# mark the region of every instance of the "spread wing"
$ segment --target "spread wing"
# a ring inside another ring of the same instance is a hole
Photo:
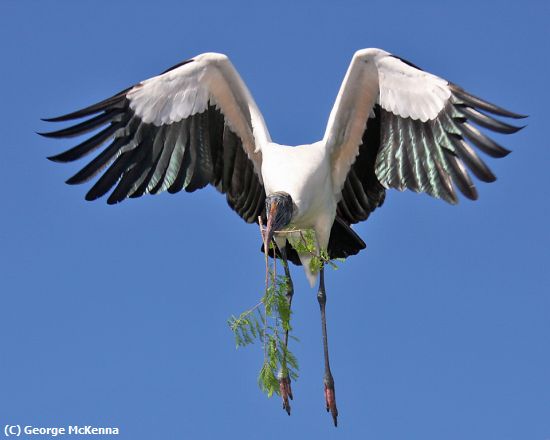
[[[129,198],[166,191],[173,193],[183,190],[191,192],[210,184],[226,195],[229,204],[246,222],[254,222],[263,211],[265,196],[261,174],[262,145],[270,139],[263,119],[249,91],[228,58],[222,54],[205,53],[183,62],[159,75],[144,81],[90,107],[46,121],[54,122],[91,117],[85,121],[61,130],[41,134],[47,137],[64,138],[83,135],[93,130],[101,130],[76,146],[49,159],[58,162],[75,161],[101,148],[100,153],[66,182],[70,184],[80,184],[100,175],[86,195],[86,200],[95,200],[112,190],[107,200],[110,205]]]
[[[491,182],[497,179],[477,153],[475,147],[492,157],[504,157],[510,152],[481,132],[476,125],[500,133],[511,134],[522,128],[510,125],[498,119],[493,115],[517,119],[525,116],[513,113],[474,96],[457,86],[429,73],[425,72],[405,61],[379,49],[363,49],[354,55],[329,119],[324,139],[331,158],[335,191],[340,200],[338,208],[340,215],[347,221],[352,223],[366,219],[371,211],[384,202],[384,188],[408,189],[428,194],[454,204],[458,201],[455,188],[471,199],[477,199],[477,192],[468,170],[482,181]]]

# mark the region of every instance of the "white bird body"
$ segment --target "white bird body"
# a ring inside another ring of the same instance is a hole
[[[295,206],[295,211],[289,229],[295,229],[299,230],[314,229],[318,245],[323,249],[327,248],[331,229],[336,213],[337,200],[333,191],[332,174],[329,157],[326,150],[326,145],[322,140],[316,143],[296,146],[290,146],[280,145],[272,142],[262,146],[263,161],[261,170],[266,194],[285,192],[291,196]],[[311,272],[309,265],[312,255],[298,253],[309,282],[313,286],[316,280],[316,274]],[[283,246],[286,240],[299,239],[298,235],[276,234],[275,238],[279,246]]]

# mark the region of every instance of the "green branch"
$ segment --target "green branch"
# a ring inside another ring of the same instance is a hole
[[[264,353],[264,360],[258,376],[258,382],[260,389],[270,397],[274,394],[280,395],[280,379],[286,377],[296,381],[298,377],[299,366],[295,356],[284,343],[284,335],[286,331],[292,332],[291,318],[292,314],[287,297],[287,291],[289,287],[289,281],[286,276],[278,276],[276,272],[276,258],[270,268],[266,261],[266,286],[264,294],[258,303],[238,316],[232,315],[227,322],[234,335],[237,348],[249,345],[257,341],[261,343]],[[310,229],[300,232],[300,238],[292,241],[292,245],[298,253],[309,253],[312,257],[309,268],[314,272],[318,272],[326,263],[337,270],[337,265],[330,259],[327,250],[317,251],[314,231]],[[292,339],[297,340],[295,336],[289,335]]]

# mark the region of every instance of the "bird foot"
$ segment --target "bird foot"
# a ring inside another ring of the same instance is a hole
[[[336,404],[334,382],[331,376],[329,380],[325,380],[324,385],[324,390],[326,405],[326,410],[331,413],[335,428],[337,426],[337,422],[338,412]]]
[[[288,399],[293,400],[293,397],[291,387],[291,382],[289,377],[280,377],[279,380],[280,393],[283,401],[283,408],[287,413],[290,417],[291,407]]]

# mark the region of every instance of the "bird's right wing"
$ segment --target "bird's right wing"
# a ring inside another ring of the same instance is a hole
[[[164,191],[174,193],[184,189],[189,193],[210,183],[226,195],[229,204],[246,222],[254,222],[263,210],[265,197],[261,173],[262,154],[261,146],[270,139],[263,119],[248,89],[227,57],[221,54],[205,53],[183,62],[159,75],[144,81],[90,107],[59,117],[46,120],[54,122],[93,117],[69,128],[42,134],[48,137],[63,138],[83,135],[101,127],[101,130],[78,145],[49,159],[58,162],[70,162],[83,157],[112,140],[97,156],[66,183],[73,184],[83,183],[102,173],[86,196],[86,200],[94,200],[109,192],[116,184],[107,201],[110,205],[131,197],[139,197],[145,193],[154,194]]]
[[[468,172],[469,168],[480,180],[489,182],[495,180],[494,175],[471,146],[475,146],[492,157],[502,157],[510,152],[484,134],[471,123],[506,135],[521,129],[496,119],[493,115],[515,118],[523,117],[474,96],[453,84],[380,49],[363,49],[354,55],[330,116],[324,139],[333,169],[332,175],[335,193],[340,199],[339,212],[347,222],[363,221],[384,199],[384,188],[410,189],[416,192],[423,192],[451,203],[458,201],[453,184],[468,198],[477,199],[477,192]]]

